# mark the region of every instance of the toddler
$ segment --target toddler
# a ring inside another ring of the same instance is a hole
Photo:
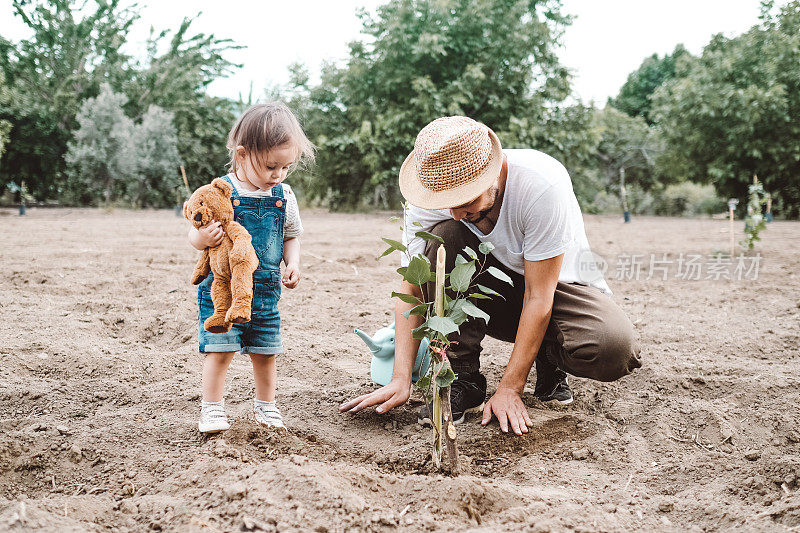
[[[304,160],[313,160],[313,147],[292,112],[281,102],[250,106],[230,130],[227,145],[230,157],[229,173],[223,178],[233,186],[231,199],[236,221],[244,226],[252,237],[252,243],[260,262],[253,276],[252,318],[248,323],[234,324],[228,333],[211,333],[204,330],[203,323],[214,312],[210,292],[212,273],[198,286],[199,328],[199,351],[205,355],[203,364],[201,413],[198,428],[201,433],[221,432],[230,428],[224,408],[223,390],[228,367],[236,351],[250,356],[255,384],[254,415],[257,422],[266,426],[285,427],[275,400],[276,384],[276,356],[284,352],[280,331],[280,318],[277,307],[282,285],[293,290],[300,281],[299,254],[299,236],[303,231],[296,199],[290,187],[282,183],[297,164]],[[189,242],[198,250],[219,245],[225,235],[218,222],[214,221],[200,229],[192,228],[189,233]],[[282,260],[285,265],[282,277],[280,268]]]

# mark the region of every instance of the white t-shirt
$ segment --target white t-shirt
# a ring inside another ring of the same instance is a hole
[[[297,200],[290,186],[284,183],[283,185],[284,197],[286,203],[284,229],[284,239],[294,238],[300,236],[303,232],[302,222],[301,222]],[[272,189],[264,190],[260,189],[252,190],[245,189],[241,181],[234,174],[229,174],[228,177],[234,185],[238,194],[244,197],[257,197],[272,196]]]
[[[505,149],[509,169],[499,217],[493,230],[487,236],[471,223],[461,220],[482,242],[491,242],[495,247],[491,253],[504,265],[520,274],[524,274],[524,260],[540,261],[564,254],[559,281],[567,283],[579,283],[593,286],[611,295],[611,291],[594,261],[585,232],[581,211],[573,190],[571,180],[564,166],[552,157],[533,149]],[[425,241],[413,234],[421,230],[429,231],[438,222],[452,218],[449,209],[429,210],[411,206],[407,211],[403,240],[411,256],[424,252]],[[401,261],[404,267],[409,261],[404,253]]]

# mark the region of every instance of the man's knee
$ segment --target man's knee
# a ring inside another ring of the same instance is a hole
[[[622,329],[595,331],[592,339],[579,347],[566,357],[566,370],[578,376],[606,382],[614,381],[630,373],[636,368],[641,366],[639,355],[640,350],[633,329],[622,328]]]
[[[453,219],[447,219],[439,222],[430,229],[430,233],[439,236],[443,238],[452,236],[461,232],[462,229],[468,229],[463,224]]]
[[[467,227],[462,223],[449,218],[438,223],[429,230],[429,233],[442,238],[446,250],[450,251],[459,252],[466,246],[470,246],[474,244],[471,240],[478,240]],[[431,253],[435,257],[436,251],[440,243],[433,241],[429,241],[426,246],[426,256],[431,257]]]
[[[606,331],[597,348],[597,368],[598,374],[595,379],[606,382],[618,380],[642,365],[639,357],[640,351],[634,330],[625,328],[612,331]]]

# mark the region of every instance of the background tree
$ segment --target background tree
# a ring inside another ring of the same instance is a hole
[[[15,44],[0,36],[0,69],[5,75],[12,94],[10,101],[0,104],[0,119],[11,122],[10,140],[0,171],[0,190],[11,181],[26,180],[31,192],[40,200],[50,198],[67,199],[58,185],[63,182],[67,145],[78,125],[76,115],[84,101],[99,94],[101,83],[108,83],[114,91],[128,96],[125,112],[136,121],[141,121],[151,104],[173,113],[180,157],[185,163],[195,186],[224,171],[226,134],[235,118],[232,101],[208,96],[204,90],[213,79],[225,75],[238,66],[223,58],[226,51],[237,47],[227,40],[216,39],[213,35],[190,33],[192,18],[186,18],[176,32],[153,33],[147,44],[147,56],[139,63],[120,52],[132,26],[139,18],[137,5],[122,6],[120,0],[95,0],[89,3],[70,0],[13,0],[13,9],[33,34],[30,38]],[[180,183],[176,168],[174,174]]]
[[[654,91],[666,81],[675,77],[676,64],[681,57],[690,55],[683,45],[678,44],[672,54],[666,54],[663,58],[655,54],[645,59],[637,70],[631,73],[621,88],[616,98],[610,99],[608,103],[617,109],[633,117],[642,117],[649,125],[654,122],[651,116],[651,97]]]
[[[698,58],[683,57],[678,63],[675,77],[656,90],[653,96],[653,114],[666,141],[668,154],[664,161],[665,172],[700,182],[712,182],[722,194],[743,198],[754,173],[758,175],[765,187],[776,199],[775,210],[786,216],[800,216],[800,124],[797,119],[800,115],[800,1],[794,0],[777,9],[765,1],[760,24],[732,40],[717,34]]]
[[[176,179],[180,159],[177,147],[177,137],[173,120],[173,115],[157,106],[152,105],[142,118],[142,122],[134,127],[133,142],[136,161],[136,183],[129,187],[127,197],[136,206],[153,206],[164,207],[175,202],[177,190],[182,198],[185,193],[184,186],[180,179]]]
[[[524,118],[542,126],[557,114],[569,93],[568,74],[554,53],[564,27],[570,21],[560,13],[560,0],[523,1],[519,0],[392,0],[378,9],[374,18],[362,13],[363,30],[370,38],[350,44],[350,56],[346,66],[340,68],[330,64],[323,69],[320,83],[310,88],[307,75],[297,70],[291,90],[291,103],[302,110],[311,138],[319,148],[316,173],[303,177],[304,190],[313,197],[327,199],[333,209],[353,207],[366,199],[379,206],[397,202],[397,174],[419,131],[426,123],[443,115],[464,114],[486,124],[499,133],[512,129],[511,118]]]
[[[188,174],[192,189],[224,173],[228,157],[225,147],[228,133],[236,118],[236,105],[231,100],[209,96],[206,92],[207,86],[215,79],[226,76],[239,66],[225,59],[225,53],[242,48],[228,39],[217,39],[212,35],[200,33],[192,35],[189,31],[194,18],[185,18],[175,32],[163,31],[157,34],[151,32],[146,46],[148,55],[130,71],[132,76],[126,80],[123,89],[130,99],[125,109],[134,120],[140,120],[151,105],[156,105],[172,113],[177,139],[177,149]],[[182,184],[181,178],[175,173],[175,185]]]
[[[600,137],[596,149],[596,156],[599,161],[599,167],[605,175],[607,186],[619,192],[620,168],[626,171],[626,183],[636,185],[645,190],[651,189],[658,183],[663,184],[666,178],[656,174],[656,162],[663,150],[662,142],[656,130],[648,125],[642,117],[631,117],[607,105],[604,109],[596,111],[593,125]]]
[[[3,155],[9,140],[9,136],[12,125],[10,121],[6,120],[0,119],[0,168],[2,168],[3,160]],[[5,81],[5,77],[0,70],[0,108],[9,106],[11,102],[11,95],[10,90]]]
[[[128,99],[123,95],[114,93],[108,84],[103,84],[99,96],[85,100],[76,117],[79,126],[74,135],[74,141],[68,142],[68,150],[65,157],[67,178],[66,189],[74,200],[81,204],[93,204],[101,197],[107,203],[123,198],[127,193],[131,183],[136,181],[137,162],[133,137],[134,127],[133,121],[124,114],[123,107]]]
[[[76,114],[85,98],[96,96],[103,81],[114,82],[125,76],[127,57],[120,52],[129,29],[138,16],[133,8],[121,7],[119,0],[111,0],[86,4],[72,0],[26,1],[14,0],[12,4],[15,15],[21,18],[32,34],[31,38],[15,44],[0,37],[0,66],[12,91],[11,101],[0,108],[0,118],[13,122],[11,137],[0,173],[0,186],[14,180],[25,180],[32,195],[41,198],[58,195],[58,177],[64,170],[64,156],[71,133],[77,127]]]

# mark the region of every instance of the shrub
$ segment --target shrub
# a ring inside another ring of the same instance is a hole
[[[725,212],[727,209],[725,200],[718,195],[712,185],[702,185],[686,181],[681,183],[670,185],[665,188],[660,193],[656,192],[653,207],[653,214],[671,216],[689,216],[708,215],[720,212]]]

